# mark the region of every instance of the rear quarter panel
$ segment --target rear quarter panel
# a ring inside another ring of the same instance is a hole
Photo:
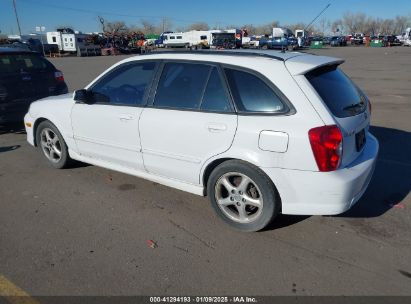
[[[262,74],[270,81],[284,94],[295,109],[295,113],[290,115],[239,115],[238,120],[238,128],[231,148],[227,152],[208,160],[203,168],[202,175],[208,164],[218,158],[234,158],[246,161],[260,167],[316,171],[318,170],[311,148],[309,141],[308,134],[309,129],[324,125],[324,123],[294,79],[287,70],[283,62],[264,58],[259,58],[248,61],[231,62],[233,64],[254,70]],[[282,132],[288,134],[288,143],[286,152],[276,152],[264,151],[259,148],[259,136],[262,131],[271,131]]]

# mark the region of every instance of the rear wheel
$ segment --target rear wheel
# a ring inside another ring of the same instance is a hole
[[[219,216],[227,223],[237,229],[244,231],[258,231],[266,227],[275,217],[278,213],[280,208],[280,202],[278,194],[271,180],[260,169],[242,161],[233,160],[225,162],[220,165],[212,172],[208,181],[207,190],[209,198],[213,207]]]
[[[42,121],[37,129],[36,136],[37,145],[40,150],[42,155],[45,157],[49,164],[55,168],[60,169],[64,168],[70,165],[72,161],[69,156],[67,147],[65,142],[61,134],[55,126],[51,122],[47,121]]]

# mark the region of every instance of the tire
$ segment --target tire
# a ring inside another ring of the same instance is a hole
[[[236,229],[247,232],[255,232],[263,229],[272,222],[280,210],[280,199],[277,191],[274,185],[268,176],[258,168],[248,163],[238,160],[231,160],[223,163],[216,167],[211,173],[207,183],[207,194],[212,206],[221,219]]]
[[[51,166],[57,169],[61,169],[66,168],[71,165],[73,161],[69,156],[68,149],[63,137],[56,127],[49,121],[42,121],[39,125],[36,131],[36,142],[40,152],[48,162]]]

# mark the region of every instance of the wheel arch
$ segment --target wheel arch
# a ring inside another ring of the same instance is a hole
[[[34,123],[33,130],[33,136],[34,144],[37,148],[37,131],[39,126],[42,122],[47,121],[54,125],[60,133],[67,145],[67,141],[63,131],[62,128],[51,119],[45,116],[43,116],[38,118],[37,118]]]
[[[206,166],[204,170],[203,169],[202,180],[201,178],[203,185],[204,196],[207,196],[207,186],[208,180],[213,170],[218,166],[224,162],[231,160],[232,160],[236,159],[234,158],[224,157],[226,158],[221,158],[215,159],[208,164]]]
[[[38,127],[42,122],[46,121],[50,121],[52,123],[51,121],[46,118],[42,117],[40,117],[35,120],[33,128],[33,138],[34,146],[38,147],[37,140],[37,131]]]
[[[213,160],[208,164],[206,165],[204,170],[203,171],[202,177],[201,182],[202,180],[203,186],[204,196],[207,196],[207,184],[210,176],[213,170],[221,164],[228,161],[239,161],[249,165],[256,168],[269,178],[274,187],[275,190],[278,196],[280,204],[280,211],[282,208],[282,200],[277,185],[276,186],[275,181],[268,177],[267,174],[256,165],[249,161],[243,159],[232,157],[221,157],[223,158],[218,158]]]

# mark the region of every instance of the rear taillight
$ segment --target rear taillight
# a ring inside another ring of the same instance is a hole
[[[57,82],[64,82],[64,77],[62,72],[57,70],[58,71],[55,71],[54,75]]]
[[[330,126],[325,126],[314,128],[309,131],[309,138],[313,153],[319,169],[322,172],[327,172],[336,170],[339,166],[341,162],[342,154],[343,136],[339,128],[335,124]]]

